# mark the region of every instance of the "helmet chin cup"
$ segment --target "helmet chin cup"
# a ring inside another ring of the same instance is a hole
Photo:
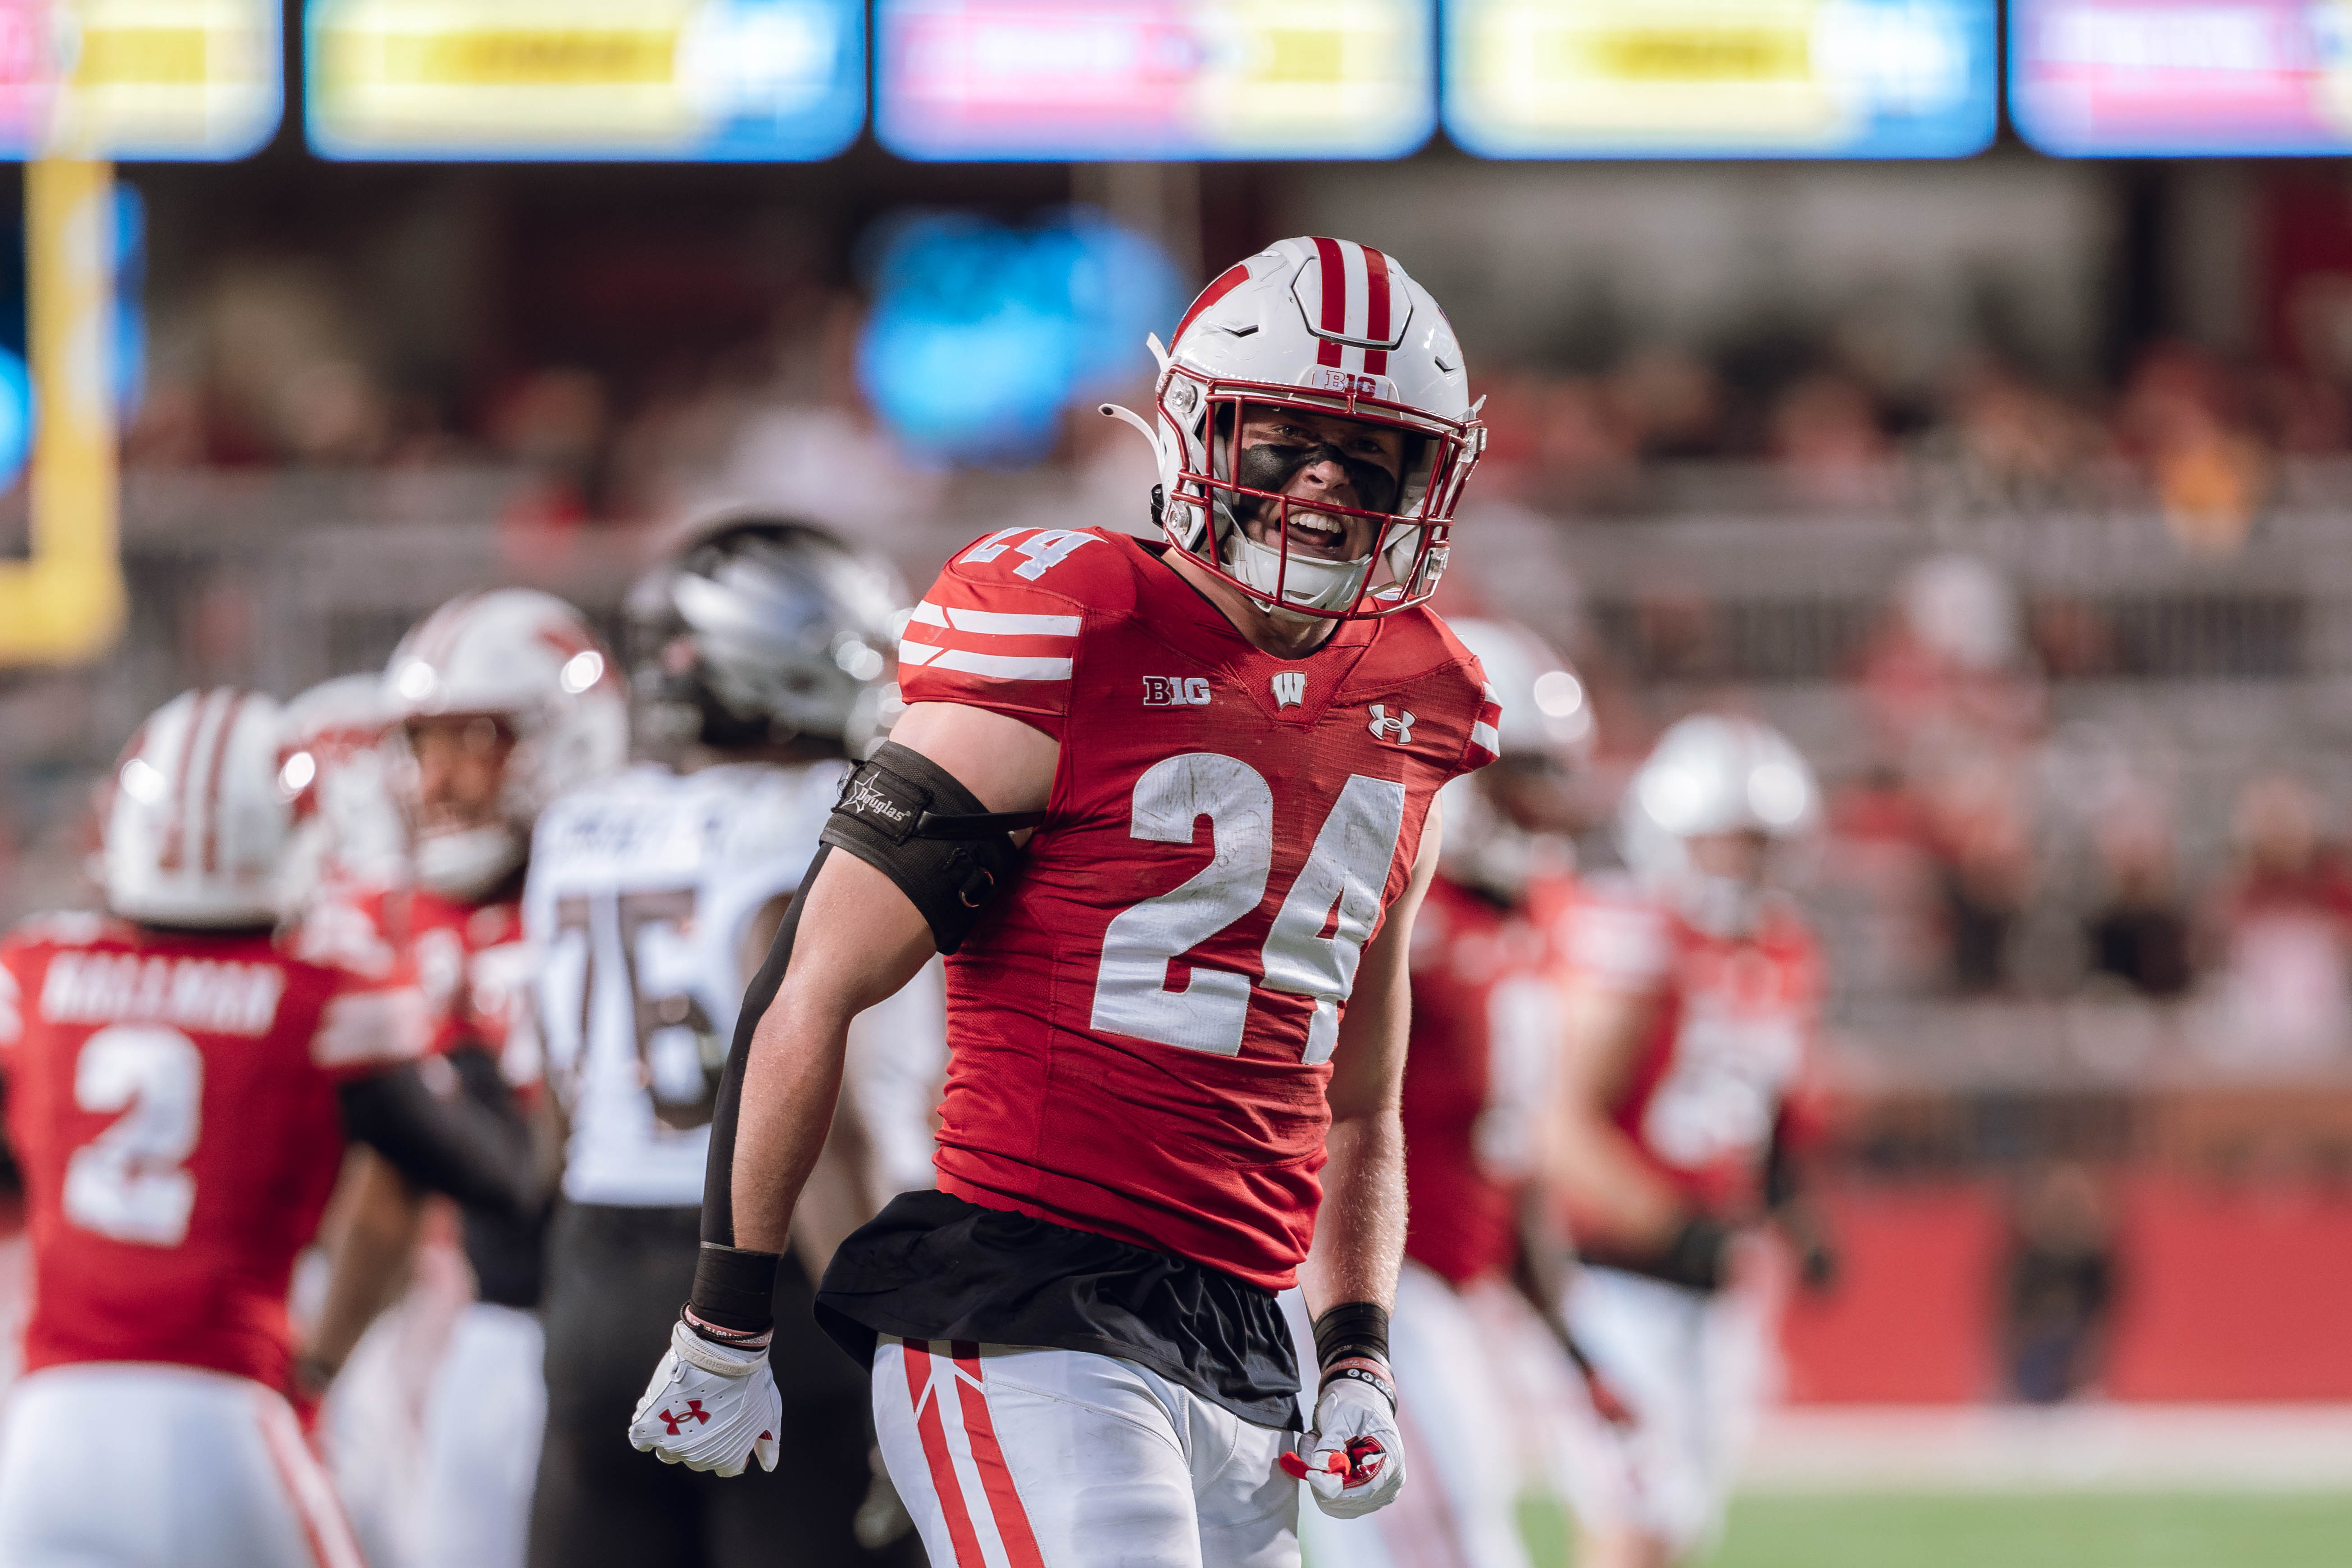
[[[1233,576],[1262,597],[1270,615],[1301,620],[1319,618],[1307,612],[1344,610],[1355,603],[1373,563],[1370,555],[1353,561],[1332,561],[1301,555],[1261,542],[1235,526],[1227,532],[1224,564]]]
[[[1733,940],[1747,936],[1755,930],[1761,905],[1761,889],[1745,879],[1703,873],[1692,868],[1678,879],[1677,900],[1685,917],[1696,930],[1717,940]]]
[[[430,891],[463,901],[484,897],[522,865],[528,847],[528,838],[509,823],[420,835],[414,847],[413,868],[416,882]]]

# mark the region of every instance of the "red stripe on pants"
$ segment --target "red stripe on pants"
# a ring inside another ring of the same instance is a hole
[[[977,1343],[954,1341],[951,1347],[957,1364],[971,1380],[956,1379],[966,1435],[990,1504],[991,1510],[1012,1568],[1044,1568],[1043,1558],[995,1435],[983,1388]]]
[[[931,1357],[928,1342],[905,1341],[901,1343],[911,1404],[925,1456],[950,1537],[956,1568],[987,1568],[947,1445],[939,1401],[926,1402],[924,1395],[931,1375]]]

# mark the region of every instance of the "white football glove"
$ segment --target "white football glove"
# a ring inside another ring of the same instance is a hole
[[[663,1461],[730,1478],[741,1474],[753,1456],[771,1472],[778,1464],[782,1404],[764,1347],[755,1351],[733,1349],[710,1342],[682,1321],[674,1325],[670,1349],[658,1363],[628,1428],[631,1443],[637,1450],[653,1452]]]
[[[1370,1384],[1353,1377],[1335,1376],[1323,1383],[1316,1403],[1313,1427],[1304,1440],[1305,1458],[1285,1454],[1285,1470],[1306,1480],[1320,1510],[1333,1518],[1348,1519],[1368,1514],[1393,1500],[1402,1489],[1405,1468],[1396,1415],[1389,1399]]]

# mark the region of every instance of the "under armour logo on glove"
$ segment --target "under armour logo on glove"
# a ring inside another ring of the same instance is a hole
[[[1371,1512],[1394,1500],[1403,1487],[1405,1467],[1394,1411],[1388,1397],[1371,1380],[1336,1375],[1328,1369],[1315,1407],[1314,1426],[1301,1444],[1303,1453],[1284,1454],[1279,1461],[1284,1471],[1307,1482],[1319,1510],[1335,1518],[1354,1518]]]
[[[681,1421],[690,1418],[706,1425],[711,1418],[710,1414],[704,1409],[702,1400],[688,1400],[685,1415],[679,1415],[667,1409],[658,1412],[658,1418],[666,1423],[667,1435],[677,1436],[681,1434]]]
[[[633,1446],[670,1463],[728,1476],[740,1475],[753,1458],[772,1472],[780,1458],[775,1432],[781,1425],[781,1398],[771,1373],[765,1348],[737,1348],[706,1340],[682,1321],[674,1327],[670,1349],[663,1357],[635,1411],[628,1433]]]

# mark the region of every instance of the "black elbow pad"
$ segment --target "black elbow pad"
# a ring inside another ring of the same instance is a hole
[[[517,1114],[481,1102],[479,1075],[455,1052],[449,1061],[460,1078],[477,1079],[465,1089],[445,1097],[433,1092],[415,1062],[342,1084],[338,1092],[346,1136],[374,1148],[414,1184],[449,1194],[462,1204],[509,1214],[522,1214],[535,1203],[528,1127]]]
[[[1045,813],[992,813],[952,775],[916,751],[886,742],[872,759],[851,771],[820,840],[853,855],[887,875],[923,915],[942,954],[958,952],[993,894],[1010,877],[1021,856],[1008,835],[1042,823]]]

